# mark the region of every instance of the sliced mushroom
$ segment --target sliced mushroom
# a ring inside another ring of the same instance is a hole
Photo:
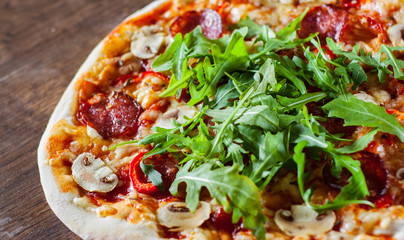
[[[404,25],[402,24],[396,24],[398,25],[394,25],[388,29],[388,34],[391,41],[395,46],[400,45],[404,45],[403,37]]]
[[[278,210],[275,215],[275,222],[282,231],[291,236],[307,234],[311,235],[320,234],[331,230],[334,224],[336,217],[333,211],[328,211],[320,215],[313,210],[309,207],[304,205],[294,205],[291,207],[291,211],[287,210]]]
[[[176,103],[173,101],[171,101],[172,105],[164,114],[160,115],[156,121],[156,122],[155,126],[165,128],[173,128],[174,126],[172,120],[173,120],[181,124],[185,123],[187,118],[191,118],[195,116],[198,111],[199,110],[195,107],[190,107],[186,104],[180,104]]]
[[[99,158],[96,159],[94,155],[90,153],[83,153],[77,157],[73,163],[72,168],[72,174],[75,181],[84,189],[90,192],[103,192],[103,193],[112,191],[116,187],[118,183],[118,178],[116,174]]]
[[[144,59],[149,59],[155,56],[163,43],[165,38],[164,33],[162,33],[160,28],[155,26],[145,26],[135,31],[132,37],[131,47],[131,51],[133,55],[139,58]]]
[[[401,169],[398,169],[396,173],[396,177],[400,180],[403,180],[404,178],[404,168],[399,168]]]
[[[199,202],[195,213],[191,213],[187,206],[186,202],[172,202],[165,205],[161,207],[157,210],[157,217],[161,225],[165,226],[169,228],[173,228],[172,231],[177,231],[185,229],[192,229],[201,225],[205,221],[209,218],[211,210],[210,205],[206,202]]]
[[[357,98],[363,101],[368,102],[375,103],[373,104],[379,105],[379,104],[376,98],[370,95],[365,92],[361,92],[354,94]]]

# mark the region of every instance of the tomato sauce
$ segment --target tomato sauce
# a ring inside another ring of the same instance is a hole
[[[232,215],[224,211],[223,207],[220,207],[218,210],[212,213],[209,220],[216,229],[227,232],[228,233],[232,233],[235,231],[236,227],[232,222]]]
[[[87,195],[93,204],[100,206],[102,202],[99,201],[102,200],[100,201],[113,202],[111,203],[118,202],[122,200],[123,200],[123,196],[126,196],[130,191],[131,185],[129,175],[129,166],[127,165],[123,167],[116,173],[118,177],[119,181],[118,185],[115,189],[110,192],[106,193],[91,192],[87,192]]]

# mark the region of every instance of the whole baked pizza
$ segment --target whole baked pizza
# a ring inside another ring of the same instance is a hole
[[[92,52],[68,87],[53,114],[39,146],[38,161],[42,184],[49,205],[62,222],[83,239],[291,239],[404,239],[404,39],[404,1],[397,0],[169,0],[155,2],[130,16],[112,31]]]

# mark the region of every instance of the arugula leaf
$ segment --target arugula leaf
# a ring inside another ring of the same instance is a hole
[[[217,39],[210,39],[206,38],[203,34],[202,28],[198,25],[195,29],[188,34],[186,34],[184,38],[184,42],[189,50],[187,54],[188,58],[202,58],[210,55],[210,50],[212,45],[218,46],[223,52],[228,44],[229,38],[226,34],[224,37]]]
[[[276,35],[278,38],[283,39],[295,39],[296,37],[295,35],[297,30],[300,28],[301,23],[303,19],[310,9],[311,8],[306,8],[305,11],[296,18],[284,28],[277,32]]]
[[[398,59],[394,56],[393,51],[403,51],[404,47],[391,47],[386,45],[382,45],[374,58],[370,52],[367,53],[364,49],[359,49],[358,45],[354,45],[352,52],[343,51],[341,46],[335,43],[331,38],[326,38],[327,45],[336,55],[340,55],[352,60],[360,61],[365,64],[375,68],[378,72],[379,81],[384,83],[387,75],[388,74],[394,73],[394,77],[404,81],[404,74],[402,70],[404,66],[404,61]],[[382,56],[383,52],[387,57],[383,61]],[[388,68],[390,65],[393,69],[393,73]]]
[[[355,152],[360,151],[367,147],[370,142],[374,140],[373,139],[376,133],[377,133],[377,129],[375,128],[363,136],[358,140],[354,142],[350,145],[345,146],[340,148],[335,149],[336,152],[342,154],[350,154]]]
[[[267,90],[269,84],[273,88],[271,89],[276,89],[277,79],[276,81],[275,74],[275,70],[274,63],[269,59],[267,59],[264,64],[260,67],[259,71],[254,75],[254,79],[261,83],[259,83],[259,85],[256,90],[256,94],[265,93]],[[259,76],[262,75],[262,78]]]
[[[230,106],[234,105],[233,104],[230,100],[238,98],[240,95],[233,83],[234,82],[230,81],[228,83],[223,85],[219,87],[215,95],[215,97],[210,105],[210,108],[215,108],[219,109],[223,107]]]
[[[291,124],[296,123],[300,123],[304,118],[304,116],[302,112],[300,110],[296,115],[288,114],[278,114],[278,117],[280,121],[280,127],[281,129],[285,129],[289,127]]]
[[[265,149],[265,143],[264,145],[265,139],[265,135],[262,134],[262,130],[248,126],[244,125],[236,125],[234,129],[237,133],[240,139],[243,141],[243,145],[245,149],[249,149],[249,151],[253,153],[255,156],[259,156],[260,152],[260,151],[264,151],[261,149]]]
[[[268,38],[273,37],[275,37],[275,33],[266,25],[259,25],[252,20],[251,18],[247,16],[246,18],[241,20],[236,24],[230,27],[232,30],[241,28],[246,27],[248,28],[248,32],[245,39],[249,39],[255,36],[259,36],[260,39],[268,40]]]
[[[154,71],[159,72],[170,70],[172,68],[174,56],[178,50],[177,50],[182,44],[182,36],[180,33],[175,36],[174,40],[166,50],[163,54],[159,55],[152,64],[152,67]]]
[[[351,61],[347,67],[348,71],[352,74],[352,80],[354,84],[352,87],[353,90],[356,90],[361,83],[367,82],[367,76],[361,65],[356,61]]]
[[[193,161],[189,161],[181,168],[170,188],[170,191],[175,197],[178,193],[178,185],[184,181],[187,185],[186,190],[187,192],[186,201],[192,213],[195,211],[199,201],[199,197],[202,187],[206,187],[211,195],[215,198],[218,204],[222,205],[225,211],[229,214],[233,209],[233,223],[236,223],[242,215],[246,227],[252,230],[255,236],[259,239],[264,239],[265,230],[263,226],[266,220],[265,216],[261,213],[262,205],[260,198],[260,192],[253,182],[247,177],[238,173],[238,166],[234,165],[231,167],[213,168],[213,164],[206,163],[196,168],[192,169]]]
[[[272,53],[268,54],[269,59],[273,59],[276,67],[276,71],[277,75],[282,76],[286,78],[292,82],[295,87],[299,90],[301,94],[306,94],[307,92],[306,87],[302,79],[308,80],[310,78],[303,71],[302,69],[298,70],[294,62],[286,56],[282,58],[276,54]]]
[[[279,106],[279,105],[274,98],[270,95],[260,93],[258,94],[254,94],[251,98],[251,103],[250,101],[251,106],[259,106],[263,105],[268,107],[271,111],[275,111]]]
[[[143,160],[140,162],[140,166],[145,175],[147,175],[153,184],[153,185],[157,186],[158,189],[162,191],[165,191],[162,179],[161,173],[160,173],[154,169],[154,165],[145,164]]]
[[[380,49],[376,55],[376,58],[379,59],[381,58],[381,54],[384,53],[387,55],[387,59],[382,62],[383,65],[387,67],[387,66],[391,66],[393,69],[394,74],[394,78],[401,79],[399,80],[404,80],[404,74],[402,70],[403,67],[404,69],[404,61],[396,58],[393,53],[393,51],[397,50],[398,51],[403,51],[404,47],[392,47],[385,45],[381,45]]]
[[[360,100],[353,95],[349,95],[347,100],[340,97],[334,100],[323,106],[323,109],[328,110],[328,117],[336,117],[344,119],[345,123],[344,126],[356,126],[361,125],[369,127],[377,127],[381,131],[393,134],[397,136],[404,143],[404,129],[393,115],[388,114],[384,108],[375,104],[367,102]]]
[[[228,108],[220,109],[208,109],[206,112],[206,114],[212,117],[214,122],[223,122],[227,120],[231,115],[233,113],[234,109],[233,107],[226,107]],[[234,118],[238,118],[242,113],[243,109],[245,112],[246,108],[241,108],[234,116]]]
[[[298,143],[303,141],[307,141],[307,146],[312,147],[316,147],[325,148],[329,145],[326,142],[325,138],[325,134],[322,134],[318,136],[315,135],[313,131],[309,128],[301,124],[296,124],[292,126],[291,127],[291,139],[290,141],[294,143]]]
[[[257,183],[262,182],[259,184],[259,188],[262,189],[270,182],[272,178],[275,174],[281,167],[283,162],[287,161],[289,154],[286,148],[288,144],[285,140],[285,132],[279,132],[273,136],[271,133],[267,132],[264,138],[258,139],[262,142],[257,143],[259,147],[259,154],[257,159],[253,160],[249,166],[246,169],[244,174],[247,174],[251,180]]]
[[[277,98],[279,102],[283,106],[286,111],[291,109],[295,109],[299,110],[306,104],[310,102],[317,102],[322,99],[326,97],[326,93],[322,92],[318,92],[316,93],[308,93],[300,96],[296,98],[290,98],[281,96],[277,96]]]
[[[332,157],[334,162],[338,165],[345,168],[352,173],[349,183],[343,187],[341,191],[333,201],[326,200],[325,204],[321,205],[311,204],[310,199],[313,193],[313,188],[309,188],[305,192],[304,187],[305,183],[309,176],[309,173],[304,171],[305,167],[305,155],[303,151],[308,142],[306,141],[302,141],[295,145],[293,159],[297,165],[298,183],[300,192],[306,204],[318,212],[324,212],[330,210],[339,209],[350,204],[366,204],[372,206],[374,205],[368,201],[363,200],[369,193],[363,173],[360,168],[360,162],[346,155],[338,154],[329,149],[328,152]]]
[[[335,154],[331,152],[330,154],[335,162],[340,166],[345,168],[352,173],[352,175],[349,180],[349,183],[343,187],[341,191],[333,201],[328,201],[323,205],[315,205],[311,204],[311,207],[315,210],[321,212],[329,210],[339,209],[347,205],[352,204],[365,204],[370,206],[374,206],[372,203],[366,200],[363,200],[369,193],[363,173],[360,168],[360,163],[358,160],[354,160],[350,157],[346,155]],[[310,197],[312,193],[312,190],[308,190],[305,194],[306,198],[305,201],[308,202]]]
[[[217,150],[220,149],[222,136],[226,130],[228,126],[233,120],[238,111],[242,108],[245,101],[247,101],[253,92],[254,88],[250,88],[244,93],[243,94],[238,105],[233,111],[231,115],[221,124],[217,127],[218,131],[215,137],[212,141],[212,147],[208,155],[207,156],[208,158],[213,156],[216,152],[220,152]]]
[[[231,161],[239,166],[239,171],[241,171],[245,168],[244,160],[243,158],[244,154],[248,153],[241,145],[242,141],[239,139],[234,139],[234,134],[230,134],[233,136],[231,137],[230,138],[227,134],[223,139],[224,144],[227,148],[227,152],[226,159],[224,162],[225,164],[227,161]],[[228,131],[231,133],[234,131]]]
[[[313,79],[314,81],[312,85],[316,86],[330,94],[334,94],[339,92],[338,88],[336,86],[335,79],[332,72],[328,67],[325,60],[321,57],[321,53],[316,55],[315,53],[311,52],[309,48],[306,48],[304,52],[304,56],[307,58],[308,62],[307,67],[306,65],[307,70],[313,73]]]
[[[237,124],[243,124],[253,126],[257,126],[263,128],[264,130],[268,130],[272,132],[276,132],[280,129],[279,126],[279,120],[277,116],[276,112],[270,110],[268,106],[262,105],[258,105],[260,106],[254,106],[245,110],[246,111],[242,111],[241,117],[240,117],[234,122]]]
[[[212,64],[209,58],[205,58],[203,64],[203,73],[201,72],[197,75],[198,85],[197,85],[190,81],[189,88],[192,98],[188,104],[193,105],[204,99],[205,96],[210,97],[214,94],[217,85],[225,74],[225,72],[232,72],[236,70],[245,70],[249,67],[248,55],[243,35],[239,32],[234,32],[224,52],[216,45],[212,45],[211,50],[212,51],[213,63]]]

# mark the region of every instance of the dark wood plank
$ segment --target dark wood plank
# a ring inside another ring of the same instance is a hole
[[[144,0],[124,0],[120,1],[100,0],[53,0],[29,0],[25,1],[13,0],[1,0],[0,5],[0,149],[1,154],[0,163],[0,239],[79,239],[60,222],[47,205],[40,183],[36,155],[40,138],[50,116],[60,97],[77,70],[92,49],[100,40],[129,14],[146,5],[150,1]]]

